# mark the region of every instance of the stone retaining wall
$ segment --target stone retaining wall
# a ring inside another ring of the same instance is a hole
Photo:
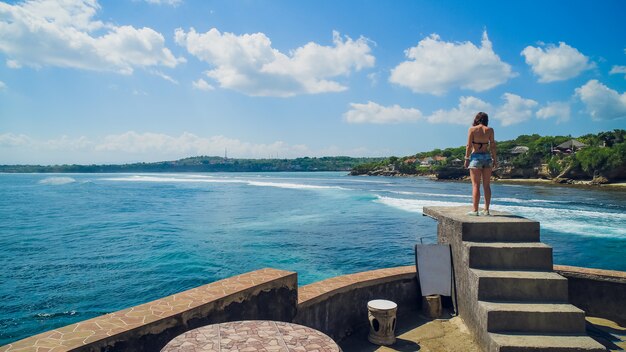
[[[420,297],[414,265],[365,272],[336,277],[297,288],[297,273],[273,269],[264,269],[232,277],[134,307],[49,331],[0,347],[0,352],[114,351],[158,351],[174,337],[186,331],[208,324],[238,320],[272,320],[293,322],[315,328],[327,334],[336,340],[340,340],[356,329],[367,324],[367,301],[378,298],[394,300],[399,306],[399,315],[419,309]]]
[[[399,325],[403,314],[418,310],[421,304],[421,293],[417,283],[415,266],[400,267],[376,270],[332,278],[308,285],[299,288],[298,312],[293,322],[314,328],[325,333],[337,341],[349,335],[354,331],[368,324],[367,309],[367,301],[374,299],[386,299],[398,303],[398,315]]]
[[[421,304],[421,294],[416,278],[415,265],[369,271],[336,277],[297,288],[297,273],[273,269],[263,269],[225,279],[141,305],[53,330],[0,347],[0,352],[119,351],[157,351],[178,334],[203,325],[229,321],[266,319],[293,322],[315,328],[339,341],[367,325],[367,301],[374,299],[388,299],[398,303],[398,319],[416,313]],[[626,273],[555,265],[553,269],[569,279],[569,293],[571,302],[586,311],[588,315],[607,318],[625,325],[626,309]]]
[[[626,326],[626,272],[585,268],[559,265],[554,265],[554,270],[561,275],[568,279],[568,290],[570,303],[585,311],[587,316],[599,317],[615,321],[622,326]]]
[[[283,321],[291,321],[296,313],[297,295],[297,273],[273,269],[262,269],[215,282],[147,303],[49,331],[0,347],[0,352],[18,352],[102,351],[158,351],[176,336],[186,331],[205,325],[221,322],[250,319],[263,319]]]

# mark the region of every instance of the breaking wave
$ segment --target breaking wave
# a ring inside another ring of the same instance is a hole
[[[626,239],[626,214],[622,213],[604,212],[570,209],[543,207],[515,206],[507,205],[494,205],[493,210],[504,211],[529,218],[540,222],[542,228],[560,232],[566,229],[568,233],[584,236],[601,237]],[[432,200],[411,199],[407,199],[379,196],[373,201],[402,210],[421,214],[423,207],[434,206],[453,206],[468,205],[468,202],[448,202]],[[615,222],[622,222],[622,227]]]
[[[60,185],[72,183],[76,182],[77,181],[73,178],[69,177],[50,177],[43,179],[38,182],[39,184],[50,185]]]
[[[109,178],[105,178],[102,180],[113,181],[144,182],[184,183],[237,183],[260,187],[272,187],[289,189],[312,190],[326,190],[330,189],[341,190],[350,190],[346,188],[338,186],[315,185],[298,183],[274,182],[251,180],[234,178],[216,177],[197,175],[191,175],[183,177],[177,176],[168,177],[158,176],[144,176],[137,175],[132,176]]]

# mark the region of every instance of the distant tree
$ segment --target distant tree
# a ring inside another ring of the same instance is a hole
[[[550,173],[550,175],[554,177],[555,176],[559,175],[563,170],[563,165],[561,160],[558,156],[554,156],[549,160],[548,165],[548,169]]]
[[[521,154],[511,160],[511,163],[514,167],[519,168],[529,168],[533,167],[534,164],[532,155],[530,152],[526,152],[528,153]]]
[[[575,154],[575,159],[579,162],[582,169],[585,172],[590,176],[593,176],[603,171],[609,167],[609,162],[608,162],[611,157],[612,152],[609,148],[592,147],[588,147],[581,150]]]

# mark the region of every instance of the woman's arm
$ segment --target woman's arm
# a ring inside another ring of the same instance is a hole
[[[493,162],[493,168],[495,169],[497,166],[497,148],[495,138],[495,133],[493,128],[492,127],[489,139],[490,150]]]
[[[466,147],[465,160],[464,165],[466,169],[469,165],[469,158],[471,153],[472,147],[471,137],[472,133],[472,128],[468,129],[468,135]]]

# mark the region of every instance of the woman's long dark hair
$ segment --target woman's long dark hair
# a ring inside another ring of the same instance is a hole
[[[474,119],[474,121],[472,126],[476,126],[481,124],[485,126],[488,126],[488,114],[484,112],[480,112],[478,113],[477,113]]]

